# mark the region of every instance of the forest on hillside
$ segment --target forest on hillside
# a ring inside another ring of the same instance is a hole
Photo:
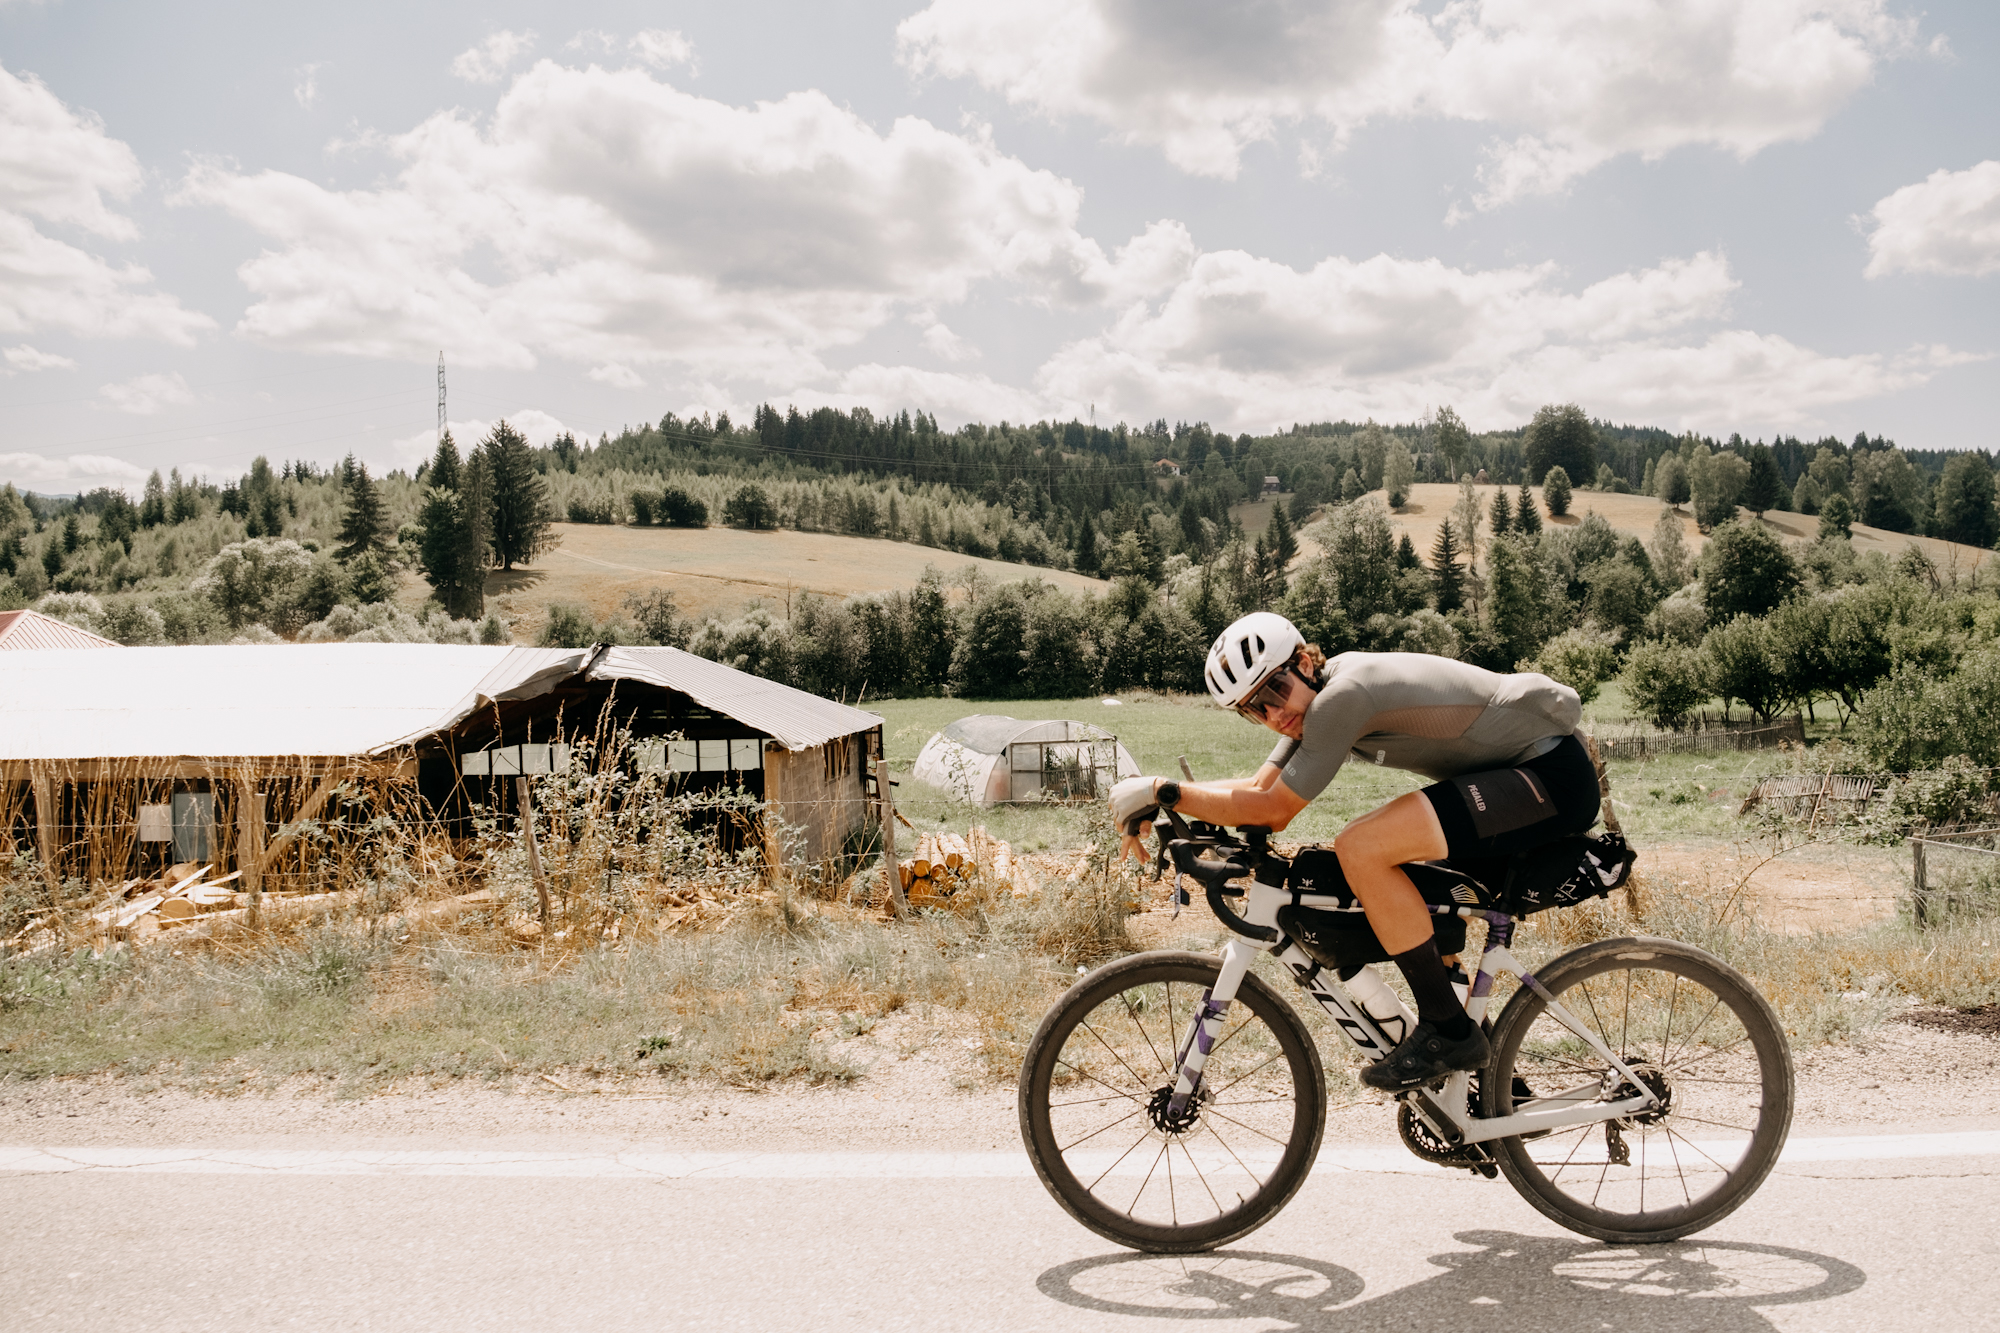
[[[567,436],[537,450],[504,423],[461,452],[450,436],[416,473],[373,478],[362,464],[256,463],[224,483],[155,474],[136,500],[110,488],[62,501],[0,488],[0,606],[34,605],[125,643],[358,639],[505,643],[510,633],[482,604],[487,571],[534,561],[568,522],[795,528],[915,542],[940,550],[940,564],[913,589],[836,603],[806,596],[782,619],[769,609],[693,624],[664,590],[628,600],[624,614],[599,624],[578,606],[551,607],[544,643],[663,642],[834,698],[948,692],[977,698],[1062,697],[1127,688],[1196,691],[1202,650],[1228,620],[1251,608],[1283,610],[1324,648],[1428,651],[1504,670],[1533,665],[1590,693],[1617,675],[1646,714],[1671,727],[1711,700],[1768,717],[1785,708],[1828,708],[1882,764],[1929,763],[1938,744],[2000,766],[2000,605],[1991,576],[1938,570],[1914,545],[1899,559],[1857,554],[1847,536],[1854,522],[1992,547],[1999,527],[1991,462],[1984,454],[1914,454],[1880,438],[1750,443],[1610,425],[1554,404],[1519,431],[1471,434],[1448,409],[1413,425],[1322,423],[1236,439],[1202,425],[1097,428],[1077,422],[942,429],[926,415],[758,410],[751,425],[672,417],[583,445]],[[1647,493],[1689,508],[1710,539],[1699,562],[1690,559],[1672,510],[1649,541],[1620,537],[1594,514],[1571,526],[1546,523],[1590,489]],[[1389,515],[1417,481],[1456,481],[1462,497],[1429,552],[1392,539]],[[1035,579],[1001,585],[952,568],[948,553],[998,557],[1104,577],[1103,593],[1072,596]],[[1755,519],[1772,508],[1819,514],[1818,540],[1786,545]],[[1272,489],[1287,497],[1254,534],[1229,517],[1232,505]],[[404,570],[422,574],[435,596],[420,612],[392,602]],[[1299,523],[1321,517],[1318,554],[1297,565]],[[1506,484],[1484,505],[1473,480]]]

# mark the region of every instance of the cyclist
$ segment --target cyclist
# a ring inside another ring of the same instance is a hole
[[[1491,1051],[1485,1035],[1464,1011],[1433,936],[1432,915],[1401,866],[1410,862],[1504,856],[1588,829],[1600,813],[1595,765],[1574,733],[1582,712],[1577,692],[1540,673],[1501,674],[1427,654],[1350,652],[1328,659],[1282,615],[1257,611],[1230,624],[1209,650],[1204,673],[1213,699],[1282,736],[1254,777],[1216,782],[1182,783],[1155,777],[1126,778],[1111,791],[1112,815],[1125,834],[1125,853],[1144,855],[1138,836],[1158,805],[1216,825],[1284,827],[1327,786],[1349,757],[1430,777],[1433,782],[1355,819],[1335,836],[1334,852],[1382,947],[1397,963],[1417,1004],[1417,1024],[1395,1050],[1361,1072],[1362,1082],[1382,1090],[1419,1086],[1454,1070],[1482,1067]]]

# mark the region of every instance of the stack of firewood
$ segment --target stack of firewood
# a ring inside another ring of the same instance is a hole
[[[1025,864],[1016,859],[1008,842],[989,836],[983,826],[974,826],[965,837],[949,831],[921,834],[912,857],[899,863],[898,869],[906,896],[913,905],[966,905],[1004,894],[1025,898],[1039,893],[1039,883]]]

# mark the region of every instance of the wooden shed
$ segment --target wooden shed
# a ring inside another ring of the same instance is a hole
[[[51,879],[112,880],[162,861],[221,860],[237,866],[249,891],[271,874],[310,875],[297,846],[337,792],[358,781],[385,784],[448,831],[507,798],[509,774],[546,772],[579,737],[620,729],[635,739],[630,762],[655,765],[684,784],[737,784],[800,835],[792,844],[806,860],[832,856],[866,822],[873,785],[869,761],[880,753],[881,718],[672,649],[599,648],[579,650],[437,645],[335,644],[126,648],[114,653],[0,652],[0,824],[12,844],[33,851]]]

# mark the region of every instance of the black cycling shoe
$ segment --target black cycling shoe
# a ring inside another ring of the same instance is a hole
[[[1455,1042],[1442,1036],[1431,1023],[1420,1021],[1405,1040],[1385,1057],[1363,1069],[1359,1077],[1366,1086],[1383,1090],[1401,1090],[1431,1083],[1455,1071],[1477,1069],[1484,1066],[1491,1054],[1491,1046],[1484,1031],[1475,1025],[1468,1037]]]

